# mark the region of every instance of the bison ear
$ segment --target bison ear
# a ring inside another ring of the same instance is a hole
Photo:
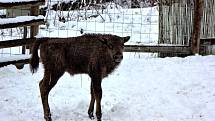
[[[123,37],[123,39],[124,43],[128,41],[130,38],[130,36],[126,36],[128,37]]]

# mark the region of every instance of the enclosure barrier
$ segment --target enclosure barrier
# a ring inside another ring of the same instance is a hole
[[[193,28],[194,24],[193,18],[195,15],[193,1],[197,0],[188,0],[182,1],[174,0],[167,2],[165,0],[161,0],[159,7],[159,40],[158,45],[125,45],[125,52],[141,52],[162,53],[173,54],[173,56],[181,55],[189,55],[193,54],[191,46],[193,45],[192,41]],[[15,23],[6,24],[0,25],[0,29],[16,27],[31,26],[31,38],[24,39],[11,40],[0,42],[0,48],[4,48],[18,46],[22,46],[28,44],[32,44],[35,39],[34,37],[38,31],[38,25],[43,24],[44,20],[42,19],[38,19],[36,20],[26,21]],[[213,38],[214,36],[214,31],[211,29],[208,30],[206,25],[210,25],[214,28],[214,24],[213,20],[214,14],[212,15],[214,8],[214,4],[215,4],[214,0],[207,0],[203,3],[206,5],[212,5],[207,8],[212,8],[212,12],[207,12],[210,10],[206,8],[208,7],[204,7],[203,22],[202,24],[203,32],[204,38],[209,36]],[[1,8],[6,8],[4,9],[13,8],[25,7],[27,6],[31,8],[31,15],[34,16],[38,15],[38,9],[39,5],[46,3],[43,1],[28,1],[30,2],[14,3],[0,3]],[[207,53],[205,48],[209,48],[204,39],[201,40],[197,40],[201,43],[197,46],[200,48],[200,54],[205,54]],[[16,62],[10,62],[4,65],[17,63]],[[23,62],[27,62],[29,61],[23,58]],[[21,61],[20,59],[16,61]],[[209,20],[206,18],[210,18]],[[52,39],[51,37],[48,39]],[[196,39],[200,39],[199,37]],[[212,43],[214,42],[210,42],[210,44]],[[213,4],[210,3],[213,2]]]
[[[156,46],[148,45],[150,46],[144,45],[126,45],[125,48],[125,52],[142,52],[157,53],[176,53],[180,54],[178,53],[189,55],[191,54],[191,50],[190,46],[175,46],[155,45]]]
[[[3,48],[7,48],[12,47],[21,46],[23,47],[21,55],[16,55],[16,58],[11,59],[11,58],[0,60],[0,67],[2,67],[11,64],[15,64],[17,68],[21,68],[25,65],[24,64],[29,62],[29,56],[27,57],[22,56],[25,54],[25,46],[28,45],[32,44],[35,40],[34,36],[37,35],[39,27],[39,25],[44,24],[44,18],[40,17],[39,16],[39,6],[45,4],[45,0],[39,0],[37,1],[25,1],[17,2],[19,1],[10,2],[0,1],[0,9],[22,9],[24,8],[29,9],[30,14],[28,16],[24,16],[29,19],[26,20],[17,18],[14,18],[14,15],[10,16],[10,18],[2,19],[0,23],[0,29],[6,29],[11,28],[24,27],[24,30],[23,39],[17,39],[2,41],[0,41],[0,49]],[[30,38],[27,38],[27,26],[30,26]]]

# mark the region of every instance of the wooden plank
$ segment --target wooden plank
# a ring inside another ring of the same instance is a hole
[[[8,3],[0,2],[0,9],[8,9],[15,8],[28,7],[37,6],[44,5],[45,4],[45,0],[41,0],[43,1],[31,1],[17,2]]]
[[[36,25],[32,25],[31,27],[31,31],[29,32],[31,32],[30,36],[31,38],[37,35],[39,29],[39,25],[38,24]],[[31,7],[31,16],[38,16],[39,14],[39,6],[35,6]]]
[[[205,0],[204,3],[203,14],[202,21],[201,34],[201,38],[205,38],[209,37],[212,38],[210,37],[215,37],[215,29],[214,27],[215,25],[214,21],[215,17],[214,13],[215,11],[214,12],[215,8],[215,4],[214,0]]]
[[[23,39],[26,39],[27,37],[27,27],[24,27]],[[22,46],[22,54],[25,54],[26,52],[26,45]]]
[[[161,0],[161,2],[159,5],[159,43],[169,44],[173,44],[188,45],[189,41],[191,37],[190,33],[191,29],[190,30],[191,26],[192,8],[190,2],[189,4],[189,0],[181,1],[171,1],[175,4],[170,5],[172,6],[167,6],[162,4],[162,3],[167,0]]]
[[[164,23],[163,14],[164,10],[161,4],[159,4],[159,36],[158,34],[159,38],[159,42],[157,43],[164,43],[164,39],[163,41],[164,37]],[[161,0],[161,1],[162,1],[163,0]]]
[[[37,40],[44,40],[49,39],[45,37],[43,38],[32,38],[20,39],[10,40],[4,41],[0,41],[0,48],[7,48],[11,47],[22,46],[32,44]]]
[[[127,52],[150,52],[155,53],[159,52],[166,53],[179,53],[190,54],[191,52],[191,48],[188,46],[150,46],[140,45],[142,46],[134,45],[126,45],[124,51]]]
[[[11,64],[15,64],[19,63],[28,64],[30,60],[31,59],[19,59],[21,60],[16,60],[4,62],[0,62],[0,67],[3,67]]]
[[[2,24],[0,25],[0,29],[15,28],[16,27],[31,26],[36,25],[40,25],[45,23],[44,20],[45,19],[36,19],[38,20],[34,20],[22,22],[12,23],[6,24]]]
[[[153,46],[139,45],[141,46],[135,45],[125,45],[125,51],[128,52],[158,52],[175,53],[189,53],[191,52],[191,48],[188,46],[163,46],[165,45],[161,46],[157,45]],[[41,40],[52,39],[54,38],[27,38],[25,39],[20,39],[4,41],[0,41],[0,48],[6,48],[10,47],[21,46],[30,44],[35,43],[33,42],[39,39]]]
[[[2,57],[0,61],[0,67],[6,66],[12,64],[14,64],[15,65],[17,69],[21,69],[25,66],[23,65],[29,63],[29,61],[31,57],[30,55],[21,54],[19,55],[14,55],[10,56]]]
[[[207,43],[211,45],[215,45],[215,38],[201,38],[200,41],[200,46],[205,43]]]
[[[32,38],[38,34],[39,29],[39,25],[34,25],[30,27],[30,37]],[[38,16],[39,14],[39,6],[33,6],[31,7],[31,11],[30,15],[33,16]],[[31,47],[31,45],[27,46],[27,48],[32,48]],[[30,53],[32,53],[31,50],[32,49],[30,49]]]
[[[206,55],[213,54],[212,50],[215,44],[215,38],[201,38],[200,41],[200,47],[199,54],[202,55]]]
[[[192,54],[199,54],[200,42],[201,25],[201,21],[203,13],[203,10],[204,0],[195,0],[194,8],[194,12],[193,25],[192,40],[191,38],[192,42],[191,46],[192,50]]]

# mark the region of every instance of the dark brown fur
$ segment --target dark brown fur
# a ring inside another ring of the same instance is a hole
[[[42,62],[44,66],[44,76],[39,85],[40,86],[40,90],[43,107],[44,113],[44,117],[47,121],[51,121],[51,115],[49,106],[48,101],[48,95],[50,91],[56,84],[58,80],[65,72],[69,72],[71,75],[84,73],[88,74],[91,78],[91,99],[88,111],[89,117],[93,119],[94,104],[96,101],[96,116],[98,121],[101,121],[102,114],[101,112],[101,108],[102,90],[101,85],[102,79],[112,72],[118,66],[121,61],[123,57],[123,49],[124,43],[128,41],[131,37],[121,37],[113,35],[91,34],[87,34],[82,36],[69,38],[56,38],[40,40],[36,41],[32,49],[32,56],[30,64],[31,70],[34,74],[39,66],[38,50],[40,46],[40,54]]]

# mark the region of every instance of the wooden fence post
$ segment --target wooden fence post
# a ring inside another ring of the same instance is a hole
[[[30,35],[31,38],[37,35],[39,27],[39,25],[33,25],[32,27],[31,25],[31,29],[30,32],[31,30]],[[35,6],[31,7],[31,16],[38,16],[39,14],[39,6]]]
[[[26,39],[27,37],[27,27],[24,27],[24,30],[23,39]],[[25,54],[26,52],[26,45],[22,46],[22,54]]]
[[[35,37],[38,33],[39,25],[34,25],[30,27],[30,38],[31,38]],[[39,14],[39,6],[32,6],[31,9],[31,16],[38,16]],[[31,48],[31,45],[29,45],[29,49],[30,47]],[[32,53],[31,50],[31,49],[30,49],[30,53]]]
[[[199,54],[200,42],[201,25],[201,21],[203,13],[203,10],[204,0],[194,0],[194,13],[193,26],[192,39],[191,37],[192,45],[191,43],[192,54]]]
[[[162,43],[163,44],[164,43],[164,37],[163,36],[164,35],[164,28],[163,29],[164,25],[163,22],[164,22],[164,19],[163,19],[163,5],[162,5],[162,2],[159,3],[159,39],[158,40],[160,40],[158,42],[159,44]],[[162,1],[162,0],[161,0]]]

